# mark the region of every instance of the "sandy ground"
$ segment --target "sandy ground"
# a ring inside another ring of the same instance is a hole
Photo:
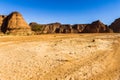
[[[28,36],[0,36],[0,80],[120,80],[120,34],[53,34],[49,35],[48,33],[48,35]]]

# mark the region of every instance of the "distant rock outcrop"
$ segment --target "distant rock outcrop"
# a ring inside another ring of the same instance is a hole
[[[38,34],[37,35],[42,33],[43,29],[44,26],[36,23],[37,22],[32,22],[28,25],[32,28],[30,29],[36,33],[34,34]]]
[[[85,28],[87,25],[88,24],[76,24],[72,26],[72,32],[75,33],[82,33]]]
[[[72,26],[69,24],[64,24],[60,26],[59,33],[72,33]]]
[[[7,16],[3,15],[0,15],[0,33],[3,32],[1,33],[10,34],[20,34],[24,35],[29,34],[33,34],[34,31],[34,34],[44,34],[59,33],[109,33],[114,32],[119,33],[120,31],[120,18],[115,20],[109,27],[101,22],[101,21],[98,20],[93,22],[94,23],[88,24],[73,24],[75,25],[67,24],[63,24],[56,22],[57,23],[43,24],[38,24],[34,22],[33,22],[28,25],[22,16],[19,12],[13,12]]]
[[[31,26],[32,30],[36,32],[37,34],[40,33],[46,33],[44,34],[49,33],[47,34],[52,33],[81,33],[84,29],[86,25],[87,24],[77,24],[73,25],[67,24],[63,24],[56,22],[58,23],[44,24],[38,24],[34,22],[33,22],[29,24]]]
[[[21,14],[18,12],[13,12],[6,17],[4,19],[2,23],[1,29],[3,33],[12,34],[31,34],[31,32],[32,32],[30,27],[23,18]]]
[[[110,26],[110,28],[114,31],[112,32],[119,33],[120,33],[120,18],[116,19]]]
[[[98,20],[99,21],[96,21],[90,24],[77,24],[73,25],[67,24],[56,23],[46,24],[38,24],[34,22],[29,24],[31,25],[30,26],[32,27],[33,31],[38,31],[35,33],[49,33],[47,34],[52,33],[109,33],[113,32],[112,29],[111,29],[106,25],[102,23],[102,22]],[[35,30],[36,29],[38,30]]]
[[[48,25],[43,25],[44,29],[43,29],[42,33],[56,33],[56,30],[60,28],[61,24],[56,22],[57,23],[46,24]]]
[[[87,25],[83,31],[85,33],[100,33],[111,32],[107,26],[100,21],[98,20],[92,23]]]

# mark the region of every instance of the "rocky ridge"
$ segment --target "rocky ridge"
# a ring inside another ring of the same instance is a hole
[[[44,33],[49,33],[47,34],[52,33],[111,33],[114,31],[106,25],[101,22],[102,21],[96,20],[98,21],[95,21],[90,24],[76,24],[72,25],[68,24],[63,24],[56,22],[58,23],[44,24],[38,24],[34,22],[33,22],[29,24],[31,27],[33,29],[37,26],[37,27],[41,28],[41,30],[36,32],[39,34]],[[33,30],[33,31],[37,31],[35,30]]]
[[[12,13],[6,16],[7,15],[0,15],[0,33],[9,34],[22,34],[22,35],[26,34],[24,35],[29,34],[45,34],[60,33],[114,33],[112,32],[117,33],[119,33],[120,31],[120,18],[116,19],[110,26],[106,25],[99,20],[95,21],[90,24],[73,24],[75,25],[67,24],[62,24],[58,22],[54,23],[46,24],[40,24],[33,22],[32,22],[28,25],[27,23],[19,12],[12,12]]]

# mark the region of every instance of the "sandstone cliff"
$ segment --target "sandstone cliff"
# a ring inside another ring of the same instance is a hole
[[[100,21],[96,21],[90,24],[78,24],[72,25],[68,24],[54,23],[48,24],[44,24],[30,23],[30,25],[32,28],[33,30],[36,26],[36,30],[37,29],[39,30],[36,32],[43,33],[108,33],[113,32],[112,29],[111,29],[106,25],[104,24]],[[42,29],[39,29],[40,28]]]
[[[111,29],[116,33],[120,33],[120,18],[119,18],[115,20],[110,26]]]
[[[84,29],[86,25],[87,24],[77,24],[73,25],[67,24],[63,24],[56,22],[58,23],[44,24],[38,24],[34,22],[33,22],[29,24],[31,26],[32,30],[36,32],[37,33],[49,33],[47,34],[52,33],[81,33]]]
[[[109,29],[106,25],[101,22],[101,21],[98,20],[93,22],[92,23],[87,25],[83,31],[85,33],[100,33],[111,32],[113,31]]]
[[[1,23],[2,27],[1,25],[1,30],[3,33],[12,34],[30,34],[32,32],[30,27],[23,18],[21,14],[18,12],[12,12],[12,13],[7,16],[8,17],[2,18],[3,20],[2,19],[3,23],[2,21]]]
[[[82,33],[85,28],[87,25],[88,24],[76,24],[72,26],[72,32],[75,33]]]
[[[43,25],[44,29],[43,29],[42,33],[56,33],[56,31],[59,27],[60,29],[61,24],[56,22],[57,23],[46,24],[48,25]]]
[[[0,32],[2,32],[1,29],[3,23],[5,18],[7,17],[4,15],[0,15]]]
[[[43,34],[41,33],[45,34],[48,33],[46,34],[57,33],[107,33],[116,32],[120,32],[120,18],[115,20],[109,27],[101,22],[102,21],[97,20],[99,21],[95,21],[90,24],[73,24],[75,25],[67,24],[63,24],[56,22],[57,23],[43,24],[38,24],[34,22],[29,24],[29,26],[27,23],[19,12],[13,12],[7,16],[3,15],[0,15],[0,32],[2,32],[6,34],[24,34],[22,35],[26,34],[24,35],[29,34],[33,34],[31,33],[35,32],[35,34]]]

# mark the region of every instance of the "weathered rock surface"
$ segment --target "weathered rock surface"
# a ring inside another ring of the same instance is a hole
[[[38,29],[39,26],[40,27],[42,28],[38,30],[41,30],[38,32],[40,33],[81,33],[84,29],[86,25],[87,24],[77,24],[73,25],[67,24],[56,23],[46,24],[38,24],[34,22],[33,22],[29,24],[32,28],[32,29],[36,27],[36,29]],[[34,30],[33,29],[33,31],[34,31]],[[36,31],[37,31],[37,30],[36,30]]]
[[[109,27],[101,22],[102,21],[97,20],[99,21],[94,21],[93,23],[89,24],[73,24],[75,25],[67,24],[63,24],[56,22],[57,23],[43,24],[38,24],[34,22],[29,24],[29,26],[27,23],[19,12],[13,12],[7,16],[4,15],[0,15],[0,32],[2,32],[8,34],[33,34],[31,33],[35,32],[35,34],[40,34],[45,33],[43,34],[48,33],[46,34],[55,33],[107,33],[116,32],[120,32],[120,18],[115,20]]]
[[[7,17],[5,15],[0,15],[0,31],[1,33],[1,29],[4,19]]]
[[[87,25],[88,24],[76,24],[72,26],[72,32],[75,33],[79,33],[83,32],[83,31]]]
[[[102,22],[98,20],[99,21],[96,21],[90,24],[77,24],[73,25],[67,24],[54,23],[48,24],[43,24],[45,25],[34,23],[30,23],[30,25],[32,28],[36,27],[36,24],[38,28],[38,24],[41,28],[40,30],[42,30],[38,32],[43,33],[109,33],[113,32],[112,29],[111,29],[106,25],[102,23]]]
[[[110,28],[114,31],[112,32],[119,33],[120,33],[120,18],[116,19],[110,26]]]
[[[83,32],[86,33],[101,33],[110,32],[107,26],[100,21],[98,21],[100,20],[96,21],[90,24],[88,24],[85,28]]]
[[[61,24],[59,23],[50,23],[52,24],[43,25],[44,29],[43,29],[42,33],[56,33],[56,30],[60,28]]]
[[[3,23],[2,21],[1,23],[2,27],[1,25],[1,30],[3,33],[12,34],[30,34],[32,32],[30,27],[27,23],[23,18],[21,14],[17,12],[12,12],[12,13],[7,16],[8,17],[2,18]],[[2,17],[3,17],[3,16],[2,15]]]
[[[7,17],[4,15],[0,15],[0,26],[2,26],[3,22],[3,20]]]

